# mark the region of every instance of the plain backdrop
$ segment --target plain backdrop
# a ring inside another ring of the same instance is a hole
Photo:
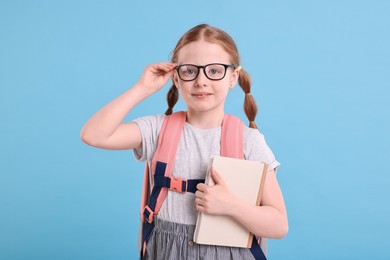
[[[186,30],[200,23],[208,23],[226,30],[236,41],[242,57],[242,65],[253,78],[253,92],[260,109],[256,122],[281,165],[278,178],[284,194],[289,216],[290,233],[282,240],[269,240],[269,259],[390,259],[388,244],[389,223],[390,95],[390,1],[303,1],[220,1],[21,1],[1,0],[0,8],[0,259],[138,259],[137,240],[139,220],[139,203],[144,163],[136,163],[132,151],[109,151],[86,146],[79,138],[81,126],[102,106],[131,87],[138,79],[147,64],[168,60],[177,41]],[[165,112],[167,87],[139,105],[125,121],[141,116]],[[246,120],[242,108],[244,94],[237,86],[229,95],[225,110]],[[186,107],[180,102],[175,110],[182,110]]]

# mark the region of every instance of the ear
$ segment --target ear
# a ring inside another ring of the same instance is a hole
[[[239,76],[239,71],[238,69],[234,69],[233,73],[231,75],[229,80],[230,86],[230,88],[233,88],[237,83]]]
[[[174,85],[179,89],[179,79],[176,71],[175,71],[172,76],[172,80]]]

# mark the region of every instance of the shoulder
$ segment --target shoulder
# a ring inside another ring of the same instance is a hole
[[[152,115],[138,118],[133,121],[139,128],[142,138],[142,146],[138,149],[134,149],[135,158],[139,161],[143,161],[147,159],[149,160],[153,157],[157,144],[159,133],[163,122],[166,116],[164,115]]]
[[[243,128],[244,142],[250,142],[248,143],[255,141],[264,141],[264,136],[258,129],[247,127],[249,126],[244,125]]]
[[[276,161],[275,157],[272,151],[268,145],[263,134],[257,129],[250,128],[245,125],[243,130],[244,140],[244,155],[247,160],[251,160],[263,162],[268,164],[270,169],[276,168],[280,165],[278,161]]]

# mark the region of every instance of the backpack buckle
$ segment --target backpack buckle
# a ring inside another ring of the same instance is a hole
[[[146,222],[152,223],[154,219],[153,220],[154,214],[154,213],[148,205],[146,205],[144,209],[144,213],[143,214],[145,218],[148,221]]]
[[[187,180],[181,178],[171,177],[170,180],[170,185],[169,189],[174,191],[181,192],[186,192],[187,190],[188,185]]]

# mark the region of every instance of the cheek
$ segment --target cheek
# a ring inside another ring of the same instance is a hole
[[[238,78],[239,77],[235,74],[231,74],[233,75],[230,75],[229,80],[229,87],[231,88],[235,86],[237,82]]]
[[[232,87],[233,82],[234,84],[234,80],[232,80],[232,78],[227,78],[223,80],[219,86],[219,89],[224,92],[228,92],[230,88],[231,89]]]
[[[180,85],[176,85],[179,91],[179,95],[185,100],[187,100],[187,98],[190,94],[191,85],[190,87],[189,84],[185,82],[181,82],[181,83],[178,84]]]
[[[186,92],[188,92],[192,87],[192,83],[190,82],[179,81],[178,84],[180,87],[181,91]]]
[[[219,87],[215,87],[215,92],[216,96],[218,99],[222,99],[226,98],[227,94],[228,95],[230,88],[230,86],[228,82],[227,82],[222,85],[217,86]]]

